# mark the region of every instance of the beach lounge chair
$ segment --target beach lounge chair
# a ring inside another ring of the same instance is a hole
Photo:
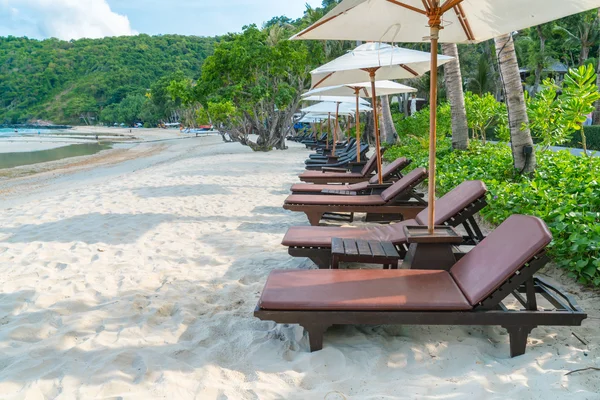
[[[354,151],[354,156],[356,153],[356,140],[357,139],[353,138],[348,140],[344,143],[342,143],[336,146],[336,155],[340,156],[344,155],[348,153],[352,150]],[[315,153],[309,155],[309,160],[327,160],[333,149],[333,148],[328,149],[324,148],[318,148]]]
[[[327,133],[323,133],[315,142],[314,138],[306,139],[300,142],[303,144],[309,149],[315,149],[320,147],[321,146],[326,147],[327,145]],[[329,144],[332,144],[331,140]]]
[[[359,196],[316,195],[291,195],[285,200],[284,209],[299,212],[305,212],[312,226],[317,226],[325,214],[330,215],[340,215],[334,213],[348,213],[351,223],[354,213],[365,213],[371,216],[378,216],[376,220],[398,220],[415,218],[428,204],[414,191],[415,187],[424,181],[427,177],[427,171],[423,168],[418,168],[409,173],[379,194]]]
[[[323,227],[305,226],[291,227],[287,232],[282,242],[283,245],[289,247],[288,252],[292,257],[306,257],[310,259],[320,268],[325,269],[330,267],[331,259],[331,244],[332,238],[373,240],[393,243],[405,254],[407,249],[406,244],[407,239],[404,230],[404,226],[427,225],[428,215],[427,207],[413,220],[407,220],[389,225],[362,227]],[[436,215],[435,224],[455,227],[462,226],[467,234],[463,239],[463,245],[475,245],[485,238],[474,217],[477,213],[487,205],[486,199],[487,189],[484,183],[480,181],[465,181],[436,201]]]
[[[511,358],[525,353],[529,333],[538,326],[578,326],[588,316],[568,297],[533,275],[549,261],[544,249],[553,239],[544,222],[535,217],[515,215],[509,218],[477,246],[463,257],[449,270],[307,270],[275,271],[270,274],[254,314],[258,319],[287,324],[300,324],[308,333],[311,352],[322,349],[324,332],[332,325],[360,324],[445,325],[492,325],[504,327],[509,333]],[[538,308],[536,295],[540,295],[552,305],[554,309],[550,311]],[[512,297],[518,302],[518,309],[511,309],[507,301]]]
[[[296,184],[291,187],[292,194],[310,194],[317,195],[328,194],[351,195],[360,195],[369,194],[376,190],[389,187],[394,182],[402,178],[402,172],[412,161],[403,157],[394,161],[387,166],[383,168],[382,175],[383,179],[386,183],[382,186],[378,185],[378,177],[376,174],[367,181],[349,185],[343,185],[327,184],[323,185],[304,183]]]
[[[362,167],[359,172],[351,172],[346,168],[323,167],[320,171],[307,171],[298,176],[300,180],[307,183],[324,184],[330,184],[334,183],[345,184],[358,183],[369,180],[377,168],[377,158],[374,154]],[[382,156],[385,151],[383,147],[381,150]],[[353,164],[349,164],[350,168]]]
[[[356,152],[356,147],[352,146],[349,152],[340,156],[331,156],[325,160],[307,160],[305,168],[309,170],[321,171],[323,167],[336,168],[346,168],[350,163],[354,163],[357,157]],[[360,160],[366,160],[366,155],[369,150],[369,144],[361,144],[360,147]]]

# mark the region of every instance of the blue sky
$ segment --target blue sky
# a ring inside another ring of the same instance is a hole
[[[240,31],[243,26],[252,23],[260,25],[275,16],[285,15],[291,18],[301,17],[307,3],[314,7],[321,5],[321,0],[0,0],[0,35],[27,36],[37,38],[56,37],[67,40],[88,37],[94,38],[98,37],[141,33],[156,34],[174,33],[188,35],[211,36]]]
[[[302,16],[306,3],[316,6],[321,5],[321,0],[170,0],[107,0],[114,11],[128,16],[133,28],[138,31],[151,34],[162,33],[175,33],[192,35],[211,36],[241,30],[242,26],[252,23],[261,24],[275,16],[285,15],[291,18],[297,18]]]

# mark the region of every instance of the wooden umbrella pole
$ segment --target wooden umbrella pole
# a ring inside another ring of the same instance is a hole
[[[429,176],[428,199],[428,211],[429,209],[428,228],[429,234],[434,235],[435,217],[436,168],[437,112],[437,90],[438,68],[438,57],[437,53],[440,25],[431,24],[431,68],[430,91],[430,133],[429,156]]]
[[[359,96],[360,88],[355,88],[356,102],[356,137],[357,159],[357,163],[360,163],[361,160],[360,157],[360,113]]]
[[[368,70],[370,76],[372,95],[372,102],[374,122],[375,133],[376,141],[376,155],[377,159],[378,179],[379,184],[383,184],[382,169],[382,165],[381,146],[380,137],[378,116],[377,109],[377,101],[375,79],[375,74],[378,68],[373,68]]]
[[[336,103],[336,112],[334,129],[333,142],[333,153],[332,151],[333,156],[335,156],[336,150],[336,146],[338,138],[339,118],[339,110],[340,102]]]

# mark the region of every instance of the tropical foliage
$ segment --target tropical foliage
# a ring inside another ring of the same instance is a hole
[[[139,35],[131,37],[117,37],[93,40],[85,39],[67,42],[54,39],[40,41],[26,38],[0,37],[0,123],[23,123],[37,119],[50,120],[56,123],[95,123],[105,109],[110,108],[101,119],[105,122],[129,123],[131,113],[139,110],[140,99],[152,88],[154,92],[159,92],[171,82],[160,79],[180,71],[190,78],[199,75],[204,59],[212,53],[216,39],[170,35],[158,36]],[[159,98],[145,104],[142,111],[133,119],[140,122],[143,116],[152,117],[145,121],[154,123],[159,120],[167,120],[172,115],[171,102],[165,97]],[[120,103],[129,97],[133,97],[121,107]],[[121,111],[127,121],[120,116]]]
[[[554,240],[550,247],[550,253],[557,264],[568,269],[571,275],[581,282],[600,286],[600,184],[597,179],[600,174],[600,158],[589,158],[575,156],[565,151],[541,153],[538,158],[538,169],[530,177],[516,174],[513,168],[510,147],[505,144],[483,144],[477,141],[472,142],[468,151],[463,152],[451,151],[451,140],[445,139],[438,156],[437,179],[438,195],[442,195],[464,180],[483,180],[489,188],[488,200],[489,204],[481,213],[491,223],[497,224],[513,214],[535,215],[545,220],[553,234]],[[428,165],[428,153],[417,140],[406,137],[401,139],[402,144],[387,151],[386,158],[391,161],[399,156],[413,158],[415,165],[424,166]]]

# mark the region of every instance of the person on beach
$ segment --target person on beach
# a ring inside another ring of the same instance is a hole
[[[416,114],[417,110],[417,99],[416,94],[412,94],[412,97],[410,105],[410,115],[413,116]]]

